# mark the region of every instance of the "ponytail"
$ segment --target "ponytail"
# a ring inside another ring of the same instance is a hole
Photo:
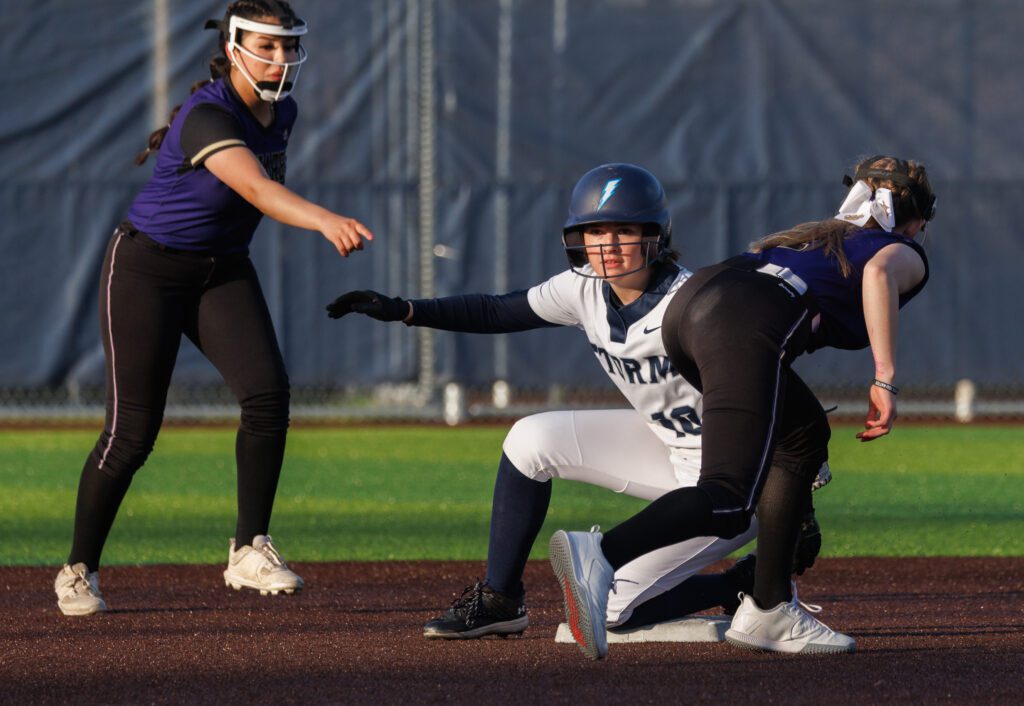
[[[172,123],[181,107],[181,103],[170,112],[166,125],[152,132],[148,139],[146,149],[136,155],[133,161],[136,166],[141,166],[152,152],[158,151]],[[190,89],[190,95],[195,93],[199,89],[220,78],[226,77],[230,71],[230,60],[221,52],[224,42],[220,42],[221,51],[210,59],[209,66],[211,78],[195,82]]]
[[[899,226],[914,218],[929,220],[934,216],[935,197],[923,165],[913,161],[903,160],[884,155],[878,155],[862,160],[856,167],[856,179],[864,179],[873,190],[884,187],[892,192],[895,225]],[[833,218],[826,220],[800,224],[789,229],[769,235],[751,244],[750,251],[757,253],[776,247],[786,247],[796,249],[824,249],[826,255],[835,259],[843,276],[849,277],[853,269],[843,249],[843,241],[862,227],[845,221]],[[847,176],[843,183],[847,186],[853,186],[855,180]]]
[[[750,251],[756,253],[776,247],[786,247],[794,249],[824,249],[826,256],[835,258],[843,277],[848,277],[853,271],[842,247],[844,239],[856,231],[861,230],[859,226],[834,219],[799,224],[787,230],[768,235],[750,245]]]

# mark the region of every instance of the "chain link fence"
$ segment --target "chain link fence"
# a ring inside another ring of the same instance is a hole
[[[489,387],[470,387],[448,382],[426,396],[418,384],[392,384],[369,387],[301,387],[292,389],[291,420],[298,424],[423,423],[434,424],[508,423],[523,416],[549,410],[619,408],[629,406],[615,388],[578,388],[554,384],[545,388],[517,389],[499,380]],[[951,388],[939,387],[903,388],[897,401],[901,421],[983,423],[1001,422],[1024,423],[1024,390],[980,387],[965,379]],[[64,388],[0,388],[0,423],[9,426],[100,425],[104,416],[104,390],[100,387]],[[185,386],[171,385],[164,419],[171,424],[221,424],[237,422],[240,410],[230,391],[222,385]],[[816,391],[833,421],[860,422],[866,409],[866,388],[843,387]]]

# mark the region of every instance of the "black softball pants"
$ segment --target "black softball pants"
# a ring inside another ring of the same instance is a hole
[[[219,371],[242,407],[236,442],[238,517],[235,536],[238,546],[249,544],[254,536],[267,533],[282,462],[289,419],[289,383],[269,313],[253,264],[245,253],[218,255],[190,253],[163,248],[142,234],[122,227],[115,231],[107,250],[100,279],[99,314],[106,364],[106,420],[104,429],[84,466],[76,508],[74,542],[68,563],[84,562],[95,571],[110,526],[134,473],[144,464],[153,447],[162,422],[167,393],[182,335],[186,335]]]
[[[701,476],[696,487],[673,490],[606,534],[601,547],[615,569],[644,553],[696,536],[732,537],[745,530],[756,507],[760,526],[755,598],[767,608],[789,598],[789,573],[802,514],[810,505],[810,485],[826,457],[830,433],[824,411],[811,391],[789,365],[808,345],[814,303],[777,277],[722,264],[700,270],[687,281],[666,310],[662,332],[667,351],[675,368],[703,394]],[[758,504],[767,482],[771,486],[770,502]]]

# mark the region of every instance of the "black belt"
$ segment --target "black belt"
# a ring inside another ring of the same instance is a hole
[[[723,264],[735,269],[759,273],[776,278],[790,293],[803,301],[812,315],[817,314],[819,310],[814,297],[805,281],[789,268],[768,263],[764,263],[744,255],[739,255],[726,260]]]
[[[235,252],[225,252],[207,249],[189,250],[168,246],[154,239],[138,229],[129,221],[124,221],[118,225],[115,233],[131,238],[145,247],[170,254],[207,258],[212,257],[243,257],[248,255],[247,249]]]

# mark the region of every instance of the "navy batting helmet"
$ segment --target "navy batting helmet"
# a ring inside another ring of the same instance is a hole
[[[671,220],[663,187],[656,177],[639,166],[623,163],[600,165],[584,174],[574,187],[570,201],[568,217],[563,226],[563,244],[572,269],[577,272],[588,263],[587,251],[582,234],[586,226],[601,223],[622,223],[643,225],[645,238],[657,238],[656,246],[648,256],[643,267],[647,267],[671,249]]]

